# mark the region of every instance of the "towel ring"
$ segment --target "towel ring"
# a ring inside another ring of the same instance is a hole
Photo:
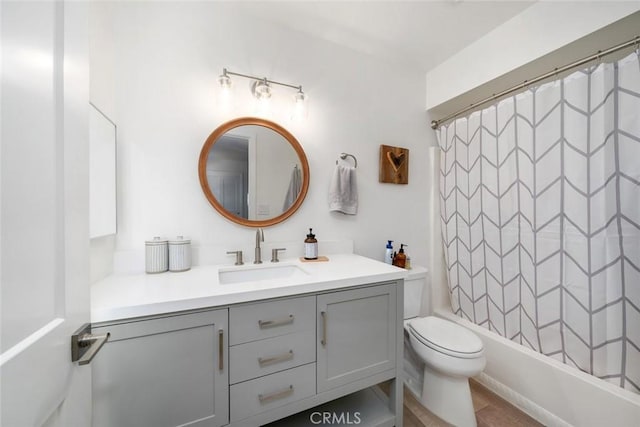
[[[349,157],[353,158],[354,162],[354,167],[357,168],[357,163],[358,163],[356,158],[354,155],[347,153],[341,153],[339,157],[340,157],[340,159],[344,160],[348,157]],[[338,160],[336,160],[336,165],[338,164]]]

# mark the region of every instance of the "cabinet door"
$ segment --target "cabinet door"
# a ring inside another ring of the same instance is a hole
[[[396,290],[394,284],[387,284],[352,290],[330,293],[317,296],[317,326],[318,330],[317,357],[317,391],[321,392],[391,369],[395,369],[396,351]]]
[[[93,427],[127,427],[220,426],[228,423],[228,311],[224,309],[212,311],[144,320],[94,328],[96,334],[111,332],[111,337],[92,364],[93,396]]]

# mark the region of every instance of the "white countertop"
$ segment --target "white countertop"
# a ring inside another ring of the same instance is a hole
[[[260,267],[295,265],[308,274],[295,277],[226,284],[220,284],[218,278],[218,270],[249,269],[257,267],[252,264],[237,267],[226,265],[196,266],[185,272],[168,272],[157,274],[144,274],[113,275],[95,283],[91,288],[91,321],[95,323],[188,310],[227,305],[312,292],[317,292],[398,279],[407,277],[409,271],[354,254],[329,255],[329,262],[302,262],[298,259],[284,259],[278,264],[263,263]]]

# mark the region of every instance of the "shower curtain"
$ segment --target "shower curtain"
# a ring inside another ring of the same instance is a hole
[[[578,71],[567,77],[526,91],[440,128],[438,134],[441,149],[440,182],[442,233],[452,307],[456,314],[532,349],[635,392],[640,392],[640,54],[636,52],[619,61]]]

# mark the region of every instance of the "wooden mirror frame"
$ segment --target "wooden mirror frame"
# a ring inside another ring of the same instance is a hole
[[[252,117],[244,117],[229,121],[221,125],[210,134],[204,144],[199,157],[198,170],[200,183],[205,196],[209,202],[222,216],[235,223],[250,227],[264,227],[277,224],[288,218],[299,209],[305,198],[308,190],[310,174],[307,158],[301,145],[291,133],[281,126],[268,120]],[[229,131],[237,127],[245,125],[253,125],[265,127],[274,131],[286,139],[296,152],[300,160],[302,171],[302,187],[295,202],[284,212],[276,217],[265,220],[252,220],[243,218],[233,214],[224,208],[218,201],[212,192],[207,179],[206,168],[209,153],[213,146],[220,137]]]

